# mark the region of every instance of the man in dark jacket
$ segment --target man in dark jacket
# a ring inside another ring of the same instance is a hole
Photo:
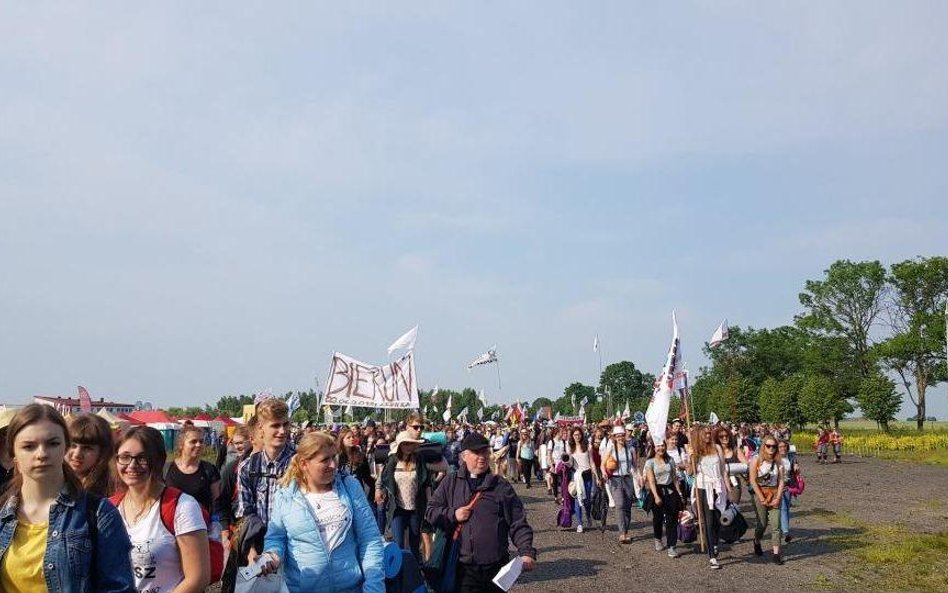
[[[537,553],[533,545],[533,532],[526,520],[523,504],[511,484],[501,477],[490,473],[490,443],[484,436],[478,433],[470,433],[462,442],[460,471],[447,475],[434,493],[427,506],[426,520],[450,534],[461,525],[457,592],[462,593],[502,592],[492,581],[501,567],[509,561],[508,539],[512,542],[523,562],[523,569],[528,572],[534,568]]]

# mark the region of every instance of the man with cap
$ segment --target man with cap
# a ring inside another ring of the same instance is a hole
[[[687,436],[684,431],[684,422],[679,418],[675,418],[672,423],[672,428],[678,438],[678,446],[683,447],[688,444],[689,441]]]
[[[461,593],[502,592],[492,581],[501,567],[510,561],[508,539],[512,542],[523,563],[523,569],[528,572],[534,568],[537,553],[533,545],[533,531],[527,522],[522,502],[508,481],[490,472],[490,443],[483,435],[472,431],[461,442],[461,464],[458,472],[449,474],[438,487],[428,504],[426,518],[432,524],[450,534],[460,525],[459,563],[457,569],[457,591]]]

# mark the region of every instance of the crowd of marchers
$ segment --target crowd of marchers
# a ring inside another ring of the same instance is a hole
[[[792,540],[790,522],[793,499],[804,491],[805,482],[786,427],[763,425],[686,425],[676,418],[658,439],[645,424],[615,420],[597,424],[542,422],[431,423],[417,413],[400,422],[291,426],[286,402],[273,398],[260,403],[250,421],[211,443],[218,448],[217,463],[208,462],[208,434],[189,424],[180,429],[170,461],[162,433],[143,425],[116,432],[100,417],[84,413],[66,419],[52,407],[36,403],[0,416],[0,590],[14,592],[85,592],[198,593],[219,580],[225,593],[241,586],[240,567],[255,567],[261,578],[279,578],[288,592],[379,592],[399,589],[398,580],[414,576],[385,574],[383,559],[386,545],[411,558],[401,572],[415,572],[433,591],[498,591],[493,578],[515,556],[527,571],[534,569],[537,554],[518,488],[545,487],[555,512],[541,519],[576,532],[616,524],[619,544],[633,541],[633,513],[650,515],[655,550],[677,558],[688,543],[705,551],[710,568],[717,568],[720,548],[738,542],[749,527],[741,511],[750,502],[757,522],[751,539],[755,554],[763,556],[767,532],[773,562],[784,563],[783,547]],[[828,434],[816,446],[822,457],[843,438]]]

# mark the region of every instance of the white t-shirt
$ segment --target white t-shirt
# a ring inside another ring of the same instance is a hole
[[[557,438],[552,440],[549,446],[553,460],[553,466],[555,467],[561,460],[563,453],[567,453],[567,441]]]
[[[548,469],[548,464],[547,453],[548,447],[547,443],[542,443],[539,448],[538,452],[540,465],[541,469],[545,470]]]
[[[181,535],[207,529],[199,503],[190,495],[182,493],[176,506],[174,523],[175,534],[170,533],[161,522],[160,513],[160,502],[155,502],[143,518],[133,526],[125,525],[132,543],[131,558],[136,590],[140,593],[164,593],[172,591],[183,579],[183,571],[174,534]],[[123,513],[123,521],[127,520]]]
[[[342,542],[344,535],[352,520],[351,512],[341,501],[336,492],[332,491],[321,493],[310,492],[305,495],[306,499],[312,510],[315,517],[320,535],[327,550],[332,551]]]
[[[581,473],[591,469],[591,456],[589,451],[583,452],[577,447],[572,454],[572,458],[574,463],[574,467],[577,472]]]

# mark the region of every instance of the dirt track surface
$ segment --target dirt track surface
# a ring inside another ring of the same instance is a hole
[[[650,518],[637,509],[633,511],[633,543],[620,546],[612,509],[604,535],[597,529],[580,534],[555,529],[556,507],[543,488],[527,490],[520,484],[516,488],[526,504],[529,520],[535,531],[535,544],[541,555],[535,572],[524,575],[512,591],[524,593],[581,590],[594,586],[598,593],[634,591],[678,592],[692,590],[732,592],[752,590],[785,591],[812,591],[819,579],[825,586],[840,582],[840,570],[848,561],[846,555],[829,544],[826,536],[848,529],[828,520],[826,510],[869,523],[899,523],[925,532],[943,531],[948,523],[948,505],[937,501],[948,486],[948,469],[860,458],[845,458],[843,464],[819,466],[813,457],[800,458],[807,482],[806,492],[798,498],[791,514],[791,532],[796,539],[784,547],[785,566],[771,564],[768,551],[763,558],[754,557],[751,541],[756,521],[746,492],[740,506],[751,527],[742,540],[732,546],[722,545],[719,559],[722,569],[710,570],[707,557],[691,544],[677,547],[681,557],[674,559],[654,550]]]
[[[845,553],[834,548],[828,541],[829,535],[844,533],[848,529],[831,520],[828,511],[862,522],[900,524],[923,532],[943,531],[948,523],[948,505],[941,494],[948,491],[948,468],[848,457],[840,464],[819,466],[811,455],[799,458],[808,484],[805,493],[797,499],[791,515],[791,532],[796,539],[784,548],[785,566],[771,564],[768,551],[762,559],[754,556],[751,542],[755,520],[746,491],[740,505],[750,527],[742,540],[732,546],[722,545],[719,559],[721,570],[710,570],[706,556],[694,544],[678,545],[679,558],[672,559],[654,549],[650,518],[636,508],[633,512],[632,544],[619,545],[614,510],[610,509],[605,534],[597,528],[581,534],[555,528],[556,506],[542,484],[529,490],[520,484],[515,486],[525,504],[540,555],[536,570],[523,576],[511,591],[518,593],[547,593],[553,591],[594,591],[598,593],[706,591],[710,592],[759,591],[812,591],[820,581],[822,589],[845,588],[841,571],[850,561]]]

